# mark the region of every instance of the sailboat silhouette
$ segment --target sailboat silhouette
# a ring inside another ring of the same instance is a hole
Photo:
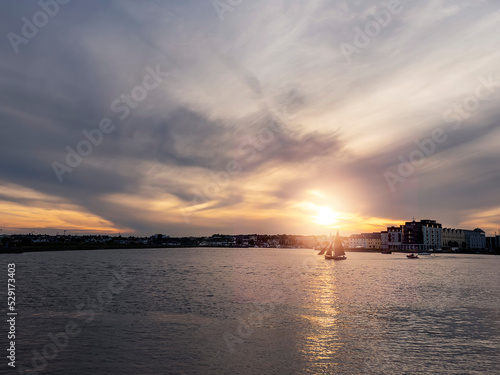
[[[331,243],[325,255],[325,259],[332,260],[330,259],[337,260],[343,260],[347,259],[345,255],[344,249],[342,243],[339,233],[337,229],[337,233],[333,243],[333,249]],[[333,255],[332,253],[333,250]]]

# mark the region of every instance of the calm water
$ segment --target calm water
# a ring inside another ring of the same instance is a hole
[[[348,260],[340,262],[325,261],[311,250],[257,249],[154,249],[148,250],[94,251],[0,255],[2,267],[2,286],[7,284],[7,263],[16,262],[18,315],[17,328],[17,365],[43,368],[42,374],[309,374],[500,374],[500,257],[477,255],[445,255],[409,260],[402,254],[387,255],[362,253],[348,253]],[[18,373],[7,370],[5,358],[0,365],[0,373]],[[4,322],[1,343],[5,347],[7,326]],[[72,337],[63,332],[69,326]],[[5,316],[5,302],[0,313]],[[5,290],[1,294],[6,301]]]

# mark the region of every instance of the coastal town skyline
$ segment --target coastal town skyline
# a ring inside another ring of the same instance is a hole
[[[124,248],[156,248],[175,247],[179,248],[202,247],[215,247],[232,248],[236,247],[265,248],[302,248],[325,249],[333,243],[334,236],[330,235],[257,234],[226,234],[220,233],[207,236],[197,236],[179,237],[163,234],[156,234],[148,236],[106,235],[78,234],[70,234],[65,230],[62,235],[50,236],[46,234],[37,234],[33,232],[26,234],[0,235],[0,249],[4,252],[21,252],[69,250],[111,249]],[[500,250],[500,234],[489,236],[480,228],[468,229],[448,228],[435,220],[426,219],[418,221],[414,218],[398,226],[391,226],[382,231],[341,236],[338,230],[336,236],[346,249],[353,251],[380,251],[387,253],[394,251],[468,252],[492,254],[498,254]]]
[[[221,233],[283,233],[326,234],[337,229],[346,234],[376,231],[398,223],[401,218],[434,217],[454,228],[480,228],[492,236],[500,227],[500,162],[500,106],[498,7],[493,1],[418,2],[401,0],[375,4],[369,1],[305,1],[301,0],[224,2],[90,1],[9,2],[4,8],[5,20],[0,25],[1,36],[0,118],[2,122],[0,156],[0,233],[94,233],[144,235],[161,232],[181,236]]]

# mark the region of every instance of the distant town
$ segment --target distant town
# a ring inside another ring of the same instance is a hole
[[[276,235],[258,234],[234,235],[216,234],[206,237],[174,237],[164,234],[157,234],[146,237],[127,236],[91,235],[67,234],[65,230],[63,234],[51,235],[30,233],[26,234],[0,234],[0,253],[19,252],[71,250],[112,249],[135,248],[165,248],[208,247],[247,248],[312,248],[317,249],[328,245],[333,239],[332,235],[308,236],[280,234]],[[408,252],[428,251],[443,252],[463,252],[500,254],[500,234],[495,233],[493,237],[486,237],[484,231],[479,228],[471,229],[464,229],[446,228],[434,220],[427,220],[415,221],[414,219],[399,226],[392,226],[380,232],[353,234],[348,237],[342,237],[343,246],[349,251],[377,251],[386,250]]]
[[[347,241],[347,247],[352,249],[357,248],[403,251],[446,251],[451,252],[458,251],[491,252],[498,251],[500,237],[496,232],[494,237],[486,237],[484,232],[481,228],[469,229],[446,228],[435,220],[431,220],[427,219],[418,221],[414,219],[399,226],[392,226],[381,232],[354,234],[349,237]]]

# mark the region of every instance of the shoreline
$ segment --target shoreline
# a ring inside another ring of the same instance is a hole
[[[42,252],[77,251],[127,250],[134,249],[140,250],[143,249],[168,249],[207,248],[232,249],[246,249],[250,250],[261,249],[297,249],[314,250],[314,249],[287,247],[256,247],[234,246],[176,246],[154,245],[140,245],[136,244],[132,245],[117,245],[91,246],[87,245],[61,246],[28,246],[18,247],[0,248],[0,254],[16,254]],[[500,255],[498,252],[494,252],[467,250],[461,251],[447,251],[433,252],[430,254],[467,254],[490,255]],[[383,250],[377,249],[345,249],[346,252],[379,253]],[[401,253],[405,254],[412,253],[420,253],[416,251],[400,250],[391,250],[392,253]]]

